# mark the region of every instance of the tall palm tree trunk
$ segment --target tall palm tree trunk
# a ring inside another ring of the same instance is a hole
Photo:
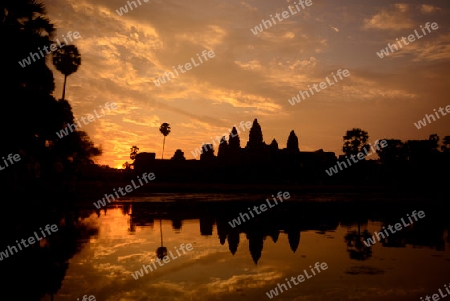
[[[162,225],[162,219],[160,219],[160,228],[161,242],[161,247],[163,247],[163,240]]]
[[[64,100],[65,96],[66,83],[67,75],[65,75],[64,78],[63,92],[62,96],[62,100]]]
[[[162,159],[163,159],[164,150],[165,142],[165,135],[163,141],[163,146]]]

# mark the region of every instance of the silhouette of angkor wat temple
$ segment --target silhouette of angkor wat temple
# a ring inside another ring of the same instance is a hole
[[[315,173],[323,173],[323,170],[336,162],[336,153],[320,150],[313,152],[300,152],[299,143],[295,132],[291,131],[287,141],[287,148],[279,149],[275,138],[269,145],[264,142],[261,128],[256,118],[249,132],[249,139],[244,149],[240,145],[240,139],[237,130],[234,126],[227,140],[224,135],[218,147],[218,155],[214,154],[214,146],[210,144],[204,144],[201,148],[200,160],[185,160],[183,151],[177,150],[171,160],[156,159],[156,153],[141,152],[137,154],[133,166],[137,175],[146,172],[154,172],[159,181],[179,182],[200,181],[225,183],[246,182],[264,182],[268,181],[272,183],[279,181],[285,182],[299,180],[299,171],[310,176]]]

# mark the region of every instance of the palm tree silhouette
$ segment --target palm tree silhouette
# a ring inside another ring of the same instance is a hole
[[[25,68],[20,67],[16,61],[21,61],[28,56],[30,52],[36,52],[39,46],[42,48],[51,44],[56,31],[55,27],[48,18],[45,6],[42,1],[26,0],[19,1],[0,1],[0,29],[2,40],[2,45],[14,45],[14,47],[1,47],[0,52],[2,71],[3,76],[1,86],[3,93],[5,94],[4,88],[14,89],[18,87],[35,90],[34,89],[50,94],[54,89],[53,75],[51,71],[45,63],[45,59],[48,55],[44,53],[44,58],[31,63],[32,65]],[[9,111],[5,107],[4,111]]]
[[[170,126],[168,123],[163,123],[160,127],[160,131],[163,135],[164,136],[163,145],[162,160],[163,158],[164,149],[165,145],[165,138],[170,132],[171,131]]]
[[[372,236],[370,234],[366,229],[361,233],[360,223],[358,220],[358,231],[349,231],[344,238],[347,243],[347,252],[349,253],[350,259],[359,260],[363,261],[369,259],[372,255],[372,251],[371,246],[366,246],[363,242]]]
[[[61,72],[64,76],[64,83],[62,96],[62,100],[64,100],[65,94],[67,76],[68,76],[76,72],[81,64],[81,56],[76,46],[74,45],[63,45],[62,47],[57,49],[53,54],[53,63],[56,69]]]
[[[167,256],[167,248],[163,246],[163,242],[162,225],[162,219],[160,219],[160,225],[161,243],[161,247],[158,247],[156,251],[156,254],[157,256],[160,260]]]
[[[131,151],[130,154],[130,158],[131,160],[135,160],[135,158],[139,151],[139,148],[136,146],[132,146],[130,150]]]

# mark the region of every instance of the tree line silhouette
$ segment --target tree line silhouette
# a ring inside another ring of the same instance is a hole
[[[81,64],[81,55],[75,45],[64,45],[51,53],[44,53],[44,58],[33,62],[24,68],[17,62],[53,43],[56,31],[55,25],[47,18],[44,4],[38,1],[24,0],[2,1],[0,5],[0,36],[5,46],[0,48],[0,57],[3,75],[0,85],[3,96],[3,109],[7,116],[0,120],[0,130],[5,141],[0,147],[0,155],[19,154],[22,160],[13,168],[6,169],[0,173],[0,183],[6,190],[13,189],[20,191],[24,188],[44,183],[55,189],[61,186],[64,180],[69,180],[79,175],[82,166],[94,164],[93,157],[101,155],[102,151],[94,145],[85,131],[76,131],[64,139],[59,139],[55,133],[74,121],[71,105],[65,98],[67,77],[76,72]],[[55,68],[64,75],[64,85],[61,99],[56,99],[53,94],[55,86],[53,73],[46,64],[47,57],[51,57]]]
[[[275,138],[269,145],[264,142],[262,129],[256,118],[249,132],[249,138],[245,147],[241,147],[240,137],[236,128],[232,128],[228,138],[222,135],[216,157],[214,144],[203,144],[200,149],[202,150],[199,160],[186,160],[182,149],[177,149],[170,160],[157,160],[154,153],[142,152],[138,154],[136,145],[131,148],[130,158],[133,162],[123,164],[129,172],[139,173],[150,170],[159,175],[158,181],[177,182],[194,181],[224,183],[248,182],[259,183],[339,184],[350,184],[358,187],[365,184],[408,185],[413,183],[420,186],[443,183],[448,175],[441,176],[441,170],[450,164],[450,136],[445,136],[441,144],[437,134],[430,135],[428,140],[409,140],[404,142],[397,139],[383,138],[370,141],[368,132],[360,128],[348,129],[343,137],[342,155],[338,157],[332,152],[325,152],[321,149],[313,152],[301,151],[296,133],[292,130],[287,138],[286,148],[280,149]],[[325,170],[335,165],[338,160],[344,160],[359,154],[364,155],[358,164],[350,166],[348,169],[330,177]],[[373,149],[378,158],[369,150]],[[427,177],[419,177],[426,173]]]

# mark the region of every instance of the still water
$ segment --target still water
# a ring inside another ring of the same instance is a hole
[[[372,202],[373,206],[357,205],[353,203],[300,202],[284,203],[232,228],[228,222],[252,206],[263,202],[242,198],[238,202],[226,201],[216,203],[210,199],[202,203],[191,199],[172,201],[154,196],[137,198],[115,204],[102,211],[86,210],[77,217],[76,224],[86,233],[77,238],[77,251],[68,261],[68,266],[60,288],[53,296],[53,300],[75,300],[92,295],[98,300],[270,300],[268,293],[291,278],[308,273],[310,278],[286,288],[272,298],[276,300],[416,300],[436,293],[450,283],[450,241],[447,215],[439,210],[420,205],[388,207],[385,203]],[[368,248],[362,242],[365,231],[372,235],[383,227],[397,223],[414,210],[424,210],[427,216]],[[157,259],[156,250],[162,246],[173,252],[163,264],[152,263]],[[326,263],[327,269],[313,275],[309,266],[318,263]],[[141,277],[133,273],[142,269],[143,265],[154,267]],[[180,244],[192,244],[192,250],[184,253],[180,250]],[[48,294],[40,300],[51,300],[52,296]]]

